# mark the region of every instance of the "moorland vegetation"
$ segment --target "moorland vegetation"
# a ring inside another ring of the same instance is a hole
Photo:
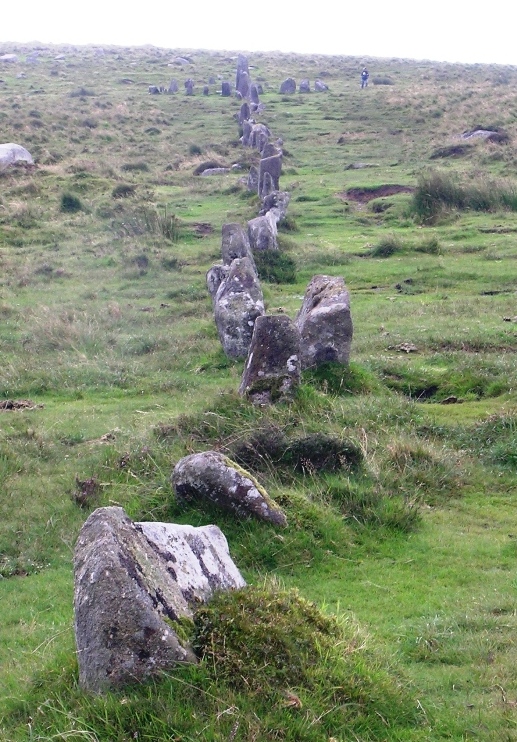
[[[239,143],[237,99],[220,97],[220,82],[234,79],[236,53],[181,51],[189,65],[175,63],[179,50],[3,45],[0,51],[18,53],[18,61],[0,69],[0,138],[27,147],[37,166],[0,172],[0,514],[0,737],[7,742],[26,740],[297,740],[517,740],[517,577],[517,437],[516,300],[517,67],[259,53],[249,56],[252,78],[264,87],[262,120],[285,142],[281,187],[292,194],[288,215],[281,227],[279,256],[259,261],[268,312],[297,313],[307,282],[316,272],[344,277],[350,292],[355,331],[350,368],[329,364],[307,373],[292,404],[255,408],[237,395],[243,363],[224,357],[217,336],[204,274],[220,257],[221,225],[255,217],[259,202],[241,181],[256,154]],[[120,504],[133,519],[220,525],[250,587],[233,595],[222,596],[198,613],[193,632],[201,663],[122,691],[94,697],[78,689],[72,613],[72,555],[78,531],[93,507]],[[177,506],[169,475],[185,454],[210,449],[223,451],[254,473],[288,515],[288,529],[238,519],[205,506]],[[279,96],[279,84],[287,77],[325,80],[328,92]],[[204,163],[242,168],[206,179],[198,175]],[[149,96],[148,85],[166,85],[176,77],[180,93]],[[367,62],[373,84],[361,91],[358,74]],[[459,137],[476,130],[497,132],[493,139]],[[187,76],[195,81],[194,96],[184,96],[182,85]]]

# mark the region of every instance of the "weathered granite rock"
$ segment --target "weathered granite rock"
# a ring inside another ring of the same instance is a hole
[[[211,75],[208,81],[209,85],[214,85],[216,84],[216,80],[215,76]]]
[[[209,86],[207,85],[206,84],[203,88],[203,94],[204,96],[208,96],[210,91],[209,90]]]
[[[196,657],[190,646],[178,637],[171,622],[192,618],[195,604],[206,599],[216,590],[243,586],[244,581],[230,558],[225,537],[215,526],[199,528],[169,524],[134,524],[121,507],[105,507],[93,512],[82,527],[76,545],[74,557],[75,588],[74,593],[75,630],[79,667],[79,683],[84,689],[98,692],[130,683],[138,682],[180,663],[195,663]]]
[[[300,82],[299,87],[299,93],[309,93],[311,92],[310,87],[310,83],[308,79],[304,79]]]
[[[296,81],[292,78],[288,78],[283,81],[280,87],[280,93],[285,95],[290,94],[294,94],[296,91]]]
[[[217,167],[215,168],[207,168],[200,173],[200,176],[207,176],[222,175],[230,172],[231,168],[221,167]]]
[[[353,333],[353,327],[350,310],[350,297],[343,278],[316,274],[308,284],[302,306],[295,320],[301,335],[301,362],[302,370],[329,361],[334,361],[348,365]]]
[[[180,460],[174,470],[171,479],[179,501],[206,499],[227,510],[232,511],[241,517],[252,517],[281,526],[287,525],[285,514],[268,495],[253,476],[222,454],[214,451],[209,451],[190,455]]]
[[[227,278],[229,271],[229,265],[213,265],[208,271],[206,275],[206,282],[209,293],[213,303],[215,298],[220,285]]]
[[[149,94],[156,95],[161,93],[162,92],[160,87],[155,85],[150,85],[149,87],[148,85],[148,90]]]
[[[251,132],[249,138],[249,143],[251,147],[256,148],[260,152],[263,150],[269,139],[270,131],[266,125],[260,123],[252,125]]]
[[[257,317],[263,315],[265,310],[263,296],[254,265],[249,258],[242,258],[233,260],[227,277],[220,285],[214,300],[214,316],[220,340],[226,355],[231,358],[246,358],[252,337],[254,324]]]
[[[290,194],[285,191],[280,191],[274,190],[264,198],[262,202],[262,207],[260,211],[260,215],[263,215],[267,213],[272,213],[277,224],[286,216],[288,207],[290,200]]]
[[[239,54],[237,61],[236,78],[236,82],[235,86],[244,98],[248,97],[250,81],[249,74],[249,66],[247,57],[241,54]]]
[[[268,141],[264,147],[261,153],[261,158],[266,158],[274,156],[278,156],[282,154],[281,149],[277,147],[274,143]]]
[[[0,62],[5,63],[14,63],[18,61],[18,57],[16,54],[12,53],[7,53],[0,56]]]
[[[247,190],[255,192],[258,192],[258,185],[259,177],[258,170],[253,164],[250,168],[247,180]]]
[[[193,80],[189,78],[184,83],[184,84],[186,95],[191,96],[194,94],[194,82]]]
[[[277,225],[273,214],[268,213],[248,221],[248,233],[251,247],[253,251],[257,250],[278,249],[277,233]]]
[[[259,163],[259,186],[258,193],[261,198],[268,194],[265,193],[264,181],[266,173],[270,175],[272,180],[273,188],[272,190],[279,190],[279,180],[282,168],[282,155],[277,154],[269,157],[262,157]]]
[[[244,121],[249,120],[251,113],[249,104],[246,100],[241,106],[238,117],[238,121],[240,126],[242,126]]]
[[[168,87],[168,92],[169,94],[173,94],[177,93],[179,89],[177,80],[176,79],[172,79]]]
[[[31,165],[35,164],[31,155],[23,146],[13,143],[0,144],[0,172],[11,166],[21,163]]]
[[[314,84],[314,88],[316,92],[324,92],[328,90],[328,86],[323,82],[321,80],[317,79]]]
[[[241,139],[243,146],[251,146],[251,136],[254,123],[252,120],[244,120],[242,123],[242,129],[243,133]]]
[[[271,175],[269,172],[264,173],[262,178],[262,182],[259,188],[259,194],[261,198],[264,198],[271,194],[275,189],[275,184]]]
[[[224,97],[230,97],[231,95],[231,85],[227,81],[223,81],[221,87],[221,95]]]
[[[229,267],[235,259],[245,258],[249,259],[256,273],[256,268],[250,244],[248,233],[240,223],[228,223],[222,225],[222,236],[221,249],[223,264]]]
[[[255,404],[269,404],[292,397],[300,381],[300,332],[288,315],[266,315],[257,318],[250,348],[238,393],[246,396]]]
[[[251,84],[250,89],[250,99],[252,103],[256,106],[260,103],[258,86],[255,84]]]

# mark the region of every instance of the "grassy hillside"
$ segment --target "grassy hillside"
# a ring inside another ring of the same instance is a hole
[[[220,259],[221,224],[254,218],[259,204],[241,182],[256,154],[241,147],[236,119],[239,101],[219,96],[221,80],[234,81],[236,52],[181,51],[192,63],[177,65],[178,50],[39,47],[36,62],[26,61],[36,48],[0,45],[0,53],[17,52],[20,61],[0,67],[0,141],[25,145],[37,166],[0,173],[0,400],[29,401],[20,409],[0,409],[0,737],[4,740],[294,740],[516,740],[517,532],[517,302],[517,68],[339,57],[249,54],[252,78],[263,85],[265,109],[260,118],[285,145],[281,187],[291,192],[291,204],[280,234],[281,253],[295,261],[295,283],[262,282],[268,311],[297,312],[308,280],[317,273],[343,276],[350,290],[355,332],[350,370],[330,366],[306,376],[293,405],[254,409],[236,396],[243,363],[227,360],[220,349],[205,281],[206,270]],[[227,536],[234,559],[256,592],[247,609],[260,617],[264,591],[297,588],[303,597],[271,598],[273,624],[280,626],[285,598],[296,613],[305,598],[321,607],[345,651],[338,657],[321,637],[319,664],[308,673],[275,680],[258,661],[236,685],[230,659],[213,649],[200,666],[106,698],[90,698],[78,690],[72,626],[72,552],[79,529],[94,505],[121,504],[133,519],[219,525]],[[227,452],[251,469],[288,514],[289,528],[283,532],[211,510],[177,507],[169,478],[174,464],[186,453],[214,448]],[[316,454],[323,435],[362,451],[362,464],[334,469]],[[298,465],[274,462],[274,443],[284,438],[290,446],[303,436],[312,436],[313,450],[305,450]],[[329,92],[279,96],[279,85],[287,76],[324,80]],[[222,176],[201,178],[193,173],[203,162],[242,167]],[[180,83],[178,95],[148,95],[148,85],[168,85],[173,77]],[[460,140],[461,132],[493,129],[499,141]],[[360,90],[359,73],[366,61],[371,74],[369,88]],[[88,479],[94,496],[85,507],[81,496]],[[183,95],[185,78],[195,81],[195,96]]]

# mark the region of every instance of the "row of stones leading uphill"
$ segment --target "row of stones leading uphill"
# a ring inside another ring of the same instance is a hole
[[[214,591],[236,589],[246,584],[230,556],[226,539],[217,526],[194,527],[163,523],[133,523],[120,507],[108,507],[95,510],[81,529],[74,555],[75,586],[74,595],[75,628],[80,686],[95,693],[141,681],[178,664],[198,662],[192,646],[182,638],[181,621],[191,621],[199,604],[209,600]],[[243,99],[239,122],[244,130],[243,145],[257,148],[261,159],[248,178],[248,185],[258,192],[263,202],[259,215],[244,228],[239,224],[225,224],[222,229],[222,265],[213,266],[207,274],[207,284],[213,302],[216,324],[225,352],[232,358],[247,357],[240,390],[256,403],[269,403],[290,395],[299,383],[300,370],[327,360],[348,363],[352,333],[348,293],[342,279],[316,275],[310,283],[295,322],[285,315],[265,315],[264,301],[252,250],[277,249],[276,224],[285,216],[290,195],[279,190],[282,156],[280,141],[270,142],[270,129],[253,121],[250,114],[259,112],[258,90],[250,81],[247,59],[239,57],[235,87]],[[254,517],[280,527],[288,525],[285,515],[254,477],[215,450],[190,455],[178,461],[171,478],[179,502],[206,499],[240,517]]]
[[[302,305],[294,322],[285,315],[266,316],[263,295],[253,256],[254,251],[278,249],[277,225],[286,215],[290,197],[288,192],[280,190],[279,184],[282,165],[282,139],[272,139],[271,129],[263,123],[257,123],[251,114],[259,112],[260,103],[243,100],[237,119],[242,131],[242,145],[256,149],[259,154],[258,166],[252,166],[247,179],[248,189],[257,192],[262,201],[259,216],[247,222],[247,228],[235,223],[223,225],[221,250],[223,264],[211,267],[206,276],[208,290],[212,298],[215,322],[224,352],[230,358],[247,358],[239,391],[255,403],[267,404],[292,395],[300,380],[301,371],[328,361],[348,364],[353,332],[349,295],[342,277],[316,276],[309,282]],[[238,56],[236,86],[244,99],[251,88],[248,63],[246,57]]]

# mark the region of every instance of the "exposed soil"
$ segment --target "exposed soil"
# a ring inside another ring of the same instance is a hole
[[[386,184],[373,188],[352,188],[343,193],[338,194],[342,199],[355,201],[361,203],[366,203],[377,198],[395,195],[401,193],[413,193],[415,189],[412,187],[394,184]]]
[[[40,404],[36,404],[30,400],[24,399],[26,400],[6,400],[0,401],[0,410],[17,410],[30,409],[41,408],[44,406]]]

